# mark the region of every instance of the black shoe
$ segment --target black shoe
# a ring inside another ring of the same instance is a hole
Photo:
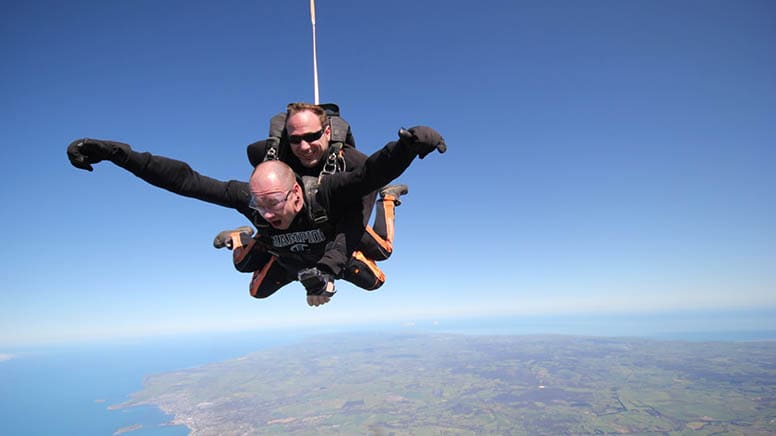
[[[225,230],[217,234],[213,241],[213,246],[217,249],[223,248],[225,247],[231,250],[232,248],[232,241],[231,234],[236,233],[240,233],[241,235],[241,239],[249,239],[253,235],[254,231],[251,227],[247,226],[242,226],[235,229]],[[244,238],[242,235],[246,235]]]
[[[398,184],[396,185],[390,185],[386,186],[380,190],[379,194],[381,200],[388,196],[394,197],[392,198],[396,206],[401,205],[400,196],[408,194],[408,186],[403,184]]]

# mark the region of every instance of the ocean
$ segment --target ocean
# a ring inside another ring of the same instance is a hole
[[[186,427],[169,425],[170,418],[154,407],[136,407],[110,410],[109,406],[120,404],[128,400],[131,393],[141,390],[144,377],[152,374],[193,367],[234,358],[270,347],[289,344],[312,335],[308,332],[291,331],[279,332],[252,332],[187,335],[39,348],[0,351],[16,355],[12,360],[0,361],[0,436],[35,435],[112,435],[124,432],[130,436],[179,436],[189,434]],[[776,340],[776,313],[772,310],[745,312],[687,312],[656,315],[609,315],[533,316],[444,320],[405,324],[401,326],[375,325],[358,328],[352,327],[326,330],[315,329],[315,334],[382,330],[424,333],[507,334],[556,334],[601,336],[642,337],[671,340],[712,341]]]
[[[253,332],[241,333],[179,336],[139,340],[130,340],[29,349],[11,350],[14,358],[0,362],[0,436],[53,435],[114,435],[121,429],[136,428],[124,434],[135,436],[179,436],[188,434],[187,427],[167,425],[171,418],[153,406],[109,410],[109,406],[120,404],[128,400],[131,393],[140,390],[146,375],[196,366],[237,357],[272,346],[291,343],[299,336],[292,334],[265,334]]]

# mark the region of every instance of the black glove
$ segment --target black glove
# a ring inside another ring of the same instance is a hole
[[[126,160],[130,149],[129,145],[123,143],[111,141],[84,138],[72,142],[67,148],[67,154],[71,164],[77,168],[89,171],[93,171],[92,164],[97,163],[103,160],[110,160],[116,163],[121,163]]]
[[[413,150],[418,154],[421,159],[436,149],[441,153],[446,152],[447,147],[443,137],[435,130],[426,126],[417,126],[406,130],[401,128],[399,132],[400,141],[404,142]]]
[[[314,267],[312,267],[299,271],[298,276],[299,281],[301,282],[307,291],[307,295],[322,295],[332,297],[336,291],[330,292],[326,290],[328,282],[334,282],[334,278],[332,275],[325,273]]]

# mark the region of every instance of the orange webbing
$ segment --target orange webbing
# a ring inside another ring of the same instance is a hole
[[[385,240],[374,231],[371,226],[366,226],[366,231],[371,235],[373,240],[388,253],[392,253],[392,244],[390,240]],[[394,226],[390,225],[391,229]]]
[[[242,262],[247,255],[251,250],[254,245],[255,245],[256,241],[255,239],[251,239],[249,243],[244,246],[240,243],[240,245],[235,245],[233,248],[233,264],[237,265]],[[237,237],[236,239],[238,240],[241,238]],[[233,243],[234,245],[234,238]]]
[[[258,292],[259,287],[263,281],[271,267],[274,263],[276,259],[276,256],[272,256],[262,269],[254,272],[250,285],[250,292],[251,296],[256,297]]]
[[[386,225],[386,232],[387,234],[386,239],[391,246],[394,239],[394,232],[395,210],[395,202],[396,198],[392,195],[388,195],[383,199],[383,203]]]
[[[382,271],[376,264],[373,260],[366,258],[361,251],[354,251],[352,257],[360,261],[367,266],[367,267],[377,279],[377,281],[381,283],[385,281],[385,275]],[[354,271],[357,273],[359,271]]]
[[[383,201],[383,210],[384,212],[383,217],[385,221],[386,237],[384,239],[374,231],[371,226],[366,226],[366,230],[379,245],[388,253],[392,253],[393,249],[392,243],[393,243],[395,232],[394,222],[395,224],[395,197],[391,195],[387,195],[380,201]]]
[[[232,243],[232,249],[236,249],[242,247],[243,245],[241,236],[241,232],[231,232],[230,236]]]

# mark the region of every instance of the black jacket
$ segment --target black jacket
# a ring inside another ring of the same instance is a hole
[[[259,213],[249,208],[250,194],[249,185],[245,182],[233,180],[225,182],[199,174],[184,162],[144,152],[127,151],[126,156],[117,156],[113,161],[147,182],[177,194],[235,209],[249,219],[257,228],[256,239],[270,251],[278,256],[278,262],[293,271],[313,266],[339,276],[361,237],[363,226],[361,219],[361,198],[366,194],[386,185],[403,173],[417,155],[403,141],[390,143],[370,156],[361,167],[350,171],[336,173],[323,178],[316,196],[318,203],[326,209],[329,221],[321,226],[314,223],[308,213],[309,207],[307,203],[287,230],[277,230],[268,225]]]

